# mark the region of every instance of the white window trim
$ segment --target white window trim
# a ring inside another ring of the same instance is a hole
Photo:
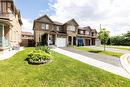
[[[50,29],[49,28],[49,24],[43,23],[41,25],[41,29],[46,30]]]

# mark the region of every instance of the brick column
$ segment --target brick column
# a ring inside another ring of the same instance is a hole
[[[71,38],[71,45],[73,45],[73,35]]]

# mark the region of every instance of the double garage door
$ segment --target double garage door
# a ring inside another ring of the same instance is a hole
[[[65,38],[58,38],[57,37],[56,42],[57,47],[66,47],[67,45],[67,39]]]

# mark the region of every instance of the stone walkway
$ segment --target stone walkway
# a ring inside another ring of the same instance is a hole
[[[84,56],[90,57],[97,60],[107,63],[120,67],[122,67],[121,62],[120,64],[120,59],[116,57],[104,55],[100,54],[92,53],[86,51],[80,50],[70,47],[65,47],[67,48],[60,48],[71,52],[72,52],[80,54]]]
[[[128,78],[130,79],[130,74],[127,73],[122,67],[118,67],[111,64],[100,61],[93,58],[92,58],[85,56],[72,52],[64,50],[59,48],[54,48],[56,49],[51,49],[54,50],[56,52],[57,52],[64,55],[68,56],[72,58],[80,61],[93,66],[97,67],[112,73],[123,77]]]
[[[113,48],[107,48],[106,46],[106,50],[114,52],[123,53],[123,54],[130,53],[130,51],[126,50],[124,50]],[[98,50],[104,50],[104,48],[103,47],[91,46],[87,46],[85,47],[90,48]]]

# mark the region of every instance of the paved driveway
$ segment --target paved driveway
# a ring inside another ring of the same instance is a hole
[[[61,49],[69,51],[75,53],[85,56],[90,57],[97,60],[107,63],[120,67],[122,67],[121,62],[120,64],[120,59],[116,57],[104,55],[94,53],[86,52],[88,51],[79,50],[71,47],[67,47],[65,48],[61,48]]]
[[[113,48],[106,48],[106,50],[114,52],[123,53],[123,54],[130,53],[130,51],[126,50],[124,50]],[[104,50],[104,48],[103,47],[91,46],[87,46],[85,47],[90,48],[98,50]]]

